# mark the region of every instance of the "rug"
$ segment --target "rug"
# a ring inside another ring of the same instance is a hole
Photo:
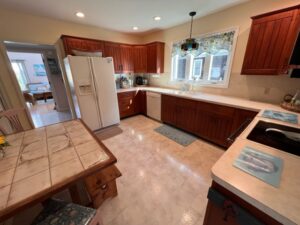
[[[194,142],[196,139],[196,137],[180,130],[170,126],[166,125],[163,125],[153,130],[170,139],[183,146],[187,146]]]

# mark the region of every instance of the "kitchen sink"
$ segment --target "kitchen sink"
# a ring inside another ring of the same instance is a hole
[[[267,122],[263,121],[259,121],[247,137],[247,139],[266,145],[275,148],[295,155],[300,156],[300,129],[292,127]]]

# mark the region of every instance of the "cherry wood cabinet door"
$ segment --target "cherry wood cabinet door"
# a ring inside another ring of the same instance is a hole
[[[164,71],[164,43],[160,42],[155,42],[147,45],[147,73],[163,73]]]
[[[124,73],[130,73],[134,72],[134,68],[133,59],[134,55],[133,54],[133,47],[130,45],[120,45],[120,49],[121,65],[121,71]]]
[[[117,94],[118,98],[118,102],[119,108],[120,118],[123,118],[137,114],[136,113],[136,111],[134,103],[136,92],[134,91],[130,92],[122,92]]]
[[[137,114],[140,113],[144,115],[147,115],[147,102],[146,91],[138,91],[136,98],[135,104],[136,106],[136,112]]]
[[[234,108],[208,103],[202,102],[198,102],[197,108],[196,129],[196,134],[201,137],[224,147],[228,147],[229,145],[227,139],[230,135],[232,131],[233,118],[234,112]]]
[[[139,45],[137,46],[133,46],[133,54],[134,72],[137,73],[146,73],[147,71],[147,46],[143,45]]]
[[[112,57],[114,62],[114,65],[115,73],[121,73],[122,71],[121,50],[121,48],[119,44],[110,42],[105,42],[104,47],[105,51],[103,52],[105,53],[104,56],[107,57]]]
[[[177,98],[175,111],[176,117],[176,125],[177,127],[192,133],[195,133],[196,129],[196,124],[195,122],[197,118],[197,106],[198,102],[197,101],[181,98]]]
[[[84,38],[75,37],[64,35],[62,35],[61,38],[62,39],[65,52],[66,55],[74,55],[74,54],[73,50],[86,51],[93,52],[100,51],[98,52],[103,52],[104,50],[104,42],[99,40],[90,39]]]
[[[162,95],[161,98],[161,120],[165,123],[176,126],[176,115],[175,111],[176,107],[176,102],[177,98],[172,96],[166,95]]]
[[[288,65],[300,28],[300,12],[299,8],[291,8],[261,15],[251,18],[253,19],[246,51],[242,69],[242,74],[247,75],[279,75],[288,73]]]

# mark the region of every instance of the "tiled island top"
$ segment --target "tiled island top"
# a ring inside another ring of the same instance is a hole
[[[104,145],[94,138],[94,137],[79,119],[70,121],[11,135],[7,136],[8,141],[10,145],[6,150],[6,154],[4,158],[0,160],[0,218],[5,215],[29,203],[52,193],[90,174],[116,162],[115,158]]]

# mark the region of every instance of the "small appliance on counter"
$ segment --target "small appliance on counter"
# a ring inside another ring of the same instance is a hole
[[[122,76],[120,79],[120,88],[130,88],[131,87],[129,79],[126,77]]]
[[[287,110],[296,112],[300,112],[300,90],[298,90],[296,94],[294,96],[290,94],[285,95],[283,102],[281,103],[281,107]]]
[[[141,76],[136,76],[135,81],[135,85],[138,86],[147,86],[148,84],[148,79]]]

